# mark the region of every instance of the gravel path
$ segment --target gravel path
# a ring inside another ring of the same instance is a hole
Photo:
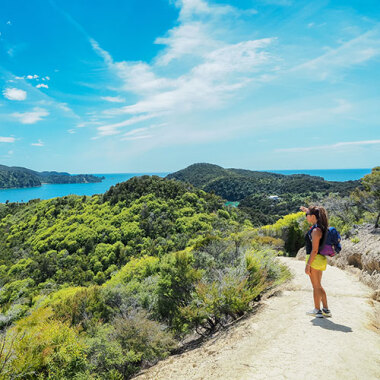
[[[295,274],[294,279],[287,284],[279,294],[266,300],[255,314],[239,322],[235,326],[204,343],[201,347],[169,358],[160,362],[135,378],[139,380],[202,380],[215,379],[219,380],[294,379],[323,379],[365,380],[380,379],[380,335],[369,328],[369,320],[373,311],[369,298],[371,290],[361,283],[353,276],[335,267],[329,266],[323,276],[322,283],[327,293],[330,311],[334,314],[332,318],[316,318],[305,315],[306,311],[313,308],[311,284],[309,278],[304,273],[304,263],[295,259],[281,258]]]

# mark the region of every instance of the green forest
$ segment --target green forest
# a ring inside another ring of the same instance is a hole
[[[214,193],[231,202],[238,202],[238,207],[248,215],[254,226],[258,226],[273,223],[280,218],[290,213],[297,212],[300,204],[317,203],[330,194],[335,194],[342,197],[347,196],[355,189],[362,186],[360,181],[332,182],[326,181],[321,177],[312,176],[304,174],[288,175],[239,169],[225,169],[219,166],[205,163],[199,163],[190,166],[182,170],[168,175],[168,178],[190,183],[208,192]]]
[[[0,203],[0,379],[129,379],[140,370],[175,352],[186,338],[195,334],[201,339],[221,329],[250,311],[262,294],[288,279],[291,274],[275,260],[278,255],[294,255],[303,244],[307,225],[304,213],[299,212],[286,215],[272,224],[256,227],[252,224],[252,216],[239,208],[226,206],[226,199],[198,188],[188,183],[166,178],[144,176],[136,177],[112,187],[105,194],[90,196],[68,196],[46,200],[33,200],[26,203]],[[353,224],[368,222],[378,224],[380,212],[380,166],[362,180],[359,186],[346,196],[337,196],[334,192],[322,200],[329,210],[331,223],[348,235]]]
[[[64,172],[47,171],[39,172],[21,167],[9,167],[4,165],[0,165],[0,189],[5,188],[19,188],[41,186],[42,183],[56,184],[83,183],[91,183],[100,182],[105,178],[86,174],[74,175]]]

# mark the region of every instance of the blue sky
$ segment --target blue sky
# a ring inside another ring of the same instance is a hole
[[[355,1],[237,0],[233,1],[179,0],[33,0],[2,0],[0,6],[0,163],[9,166],[22,166],[38,170],[56,170],[74,173],[147,172],[166,172],[178,170],[196,162],[207,162],[229,167],[263,170],[270,169],[370,168],[380,164],[380,8],[377,1]]]

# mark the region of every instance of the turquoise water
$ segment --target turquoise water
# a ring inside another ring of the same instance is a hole
[[[318,176],[322,177],[328,181],[339,181],[339,182],[343,181],[356,180],[360,179],[367,174],[371,173],[371,169],[314,169],[310,170],[267,170],[270,172],[288,175],[293,174],[308,174],[314,176]]]
[[[117,173],[113,174],[93,174],[96,176],[104,176],[105,178],[102,182],[98,183],[65,184],[47,184],[39,187],[27,188],[5,189],[0,189],[0,203],[4,203],[8,200],[10,202],[26,202],[32,199],[40,198],[41,199],[48,199],[56,197],[59,197],[71,194],[82,195],[92,195],[106,192],[111,186],[121,182],[123,182],[135,176],[150,175],[157,175],[163,177],[170,173]]]
[[[157,175],[163,177],[170,173],[117,173],[113,174],[93,174],[97,176],[103,176],[106,178],[100,183],[78,184],[47,184],[40,187],[30,188],[6,189],[0,189],[0,203],[4,203],[8,200],[10,202],[26,202],[34,198],[47,199],[63,196],[71,194],[82,195],[90,195],[103,193],[108,190],[111,186],[129,179],[134,176],[149,175]],[[309,174],[315,176],[320,176],[329,181],[341,181],[356,180],[371,172],[371,169],[324,169],[320,170],[268,170],[268,172],[278,173],[287,175],[292,174]]]

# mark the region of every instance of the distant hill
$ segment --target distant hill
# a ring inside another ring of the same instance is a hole
[[[318,202],[330,193],[336,193],[342,196],[348,195],[356,188],[361,186],[360,181],[352,181],[340,182],[326,181],[321,177],[304,174],[286,175],[274,173],[236,169],[226,169],[216,165],[205,163],[198,163],[166,176],[170,179],[175,179],[189,183],[208,192],[212,192],[231,202],[239,202],[238,207],[246,213],[255,225],[269,224],[273,223],[281,217],[299,210],[300,205]]]
[[[0,188],[20,188],[40,186],[42,183],[57,184],[84,183],[91,183],[100,182],[105,178],[86,174],[74,175],[65,172],[47,171],[39,172],[29,169],[21,167],[9,167],[4,165],[0,165]]]
[[[321,177],[304,174],[285,175],[281,174],[257,171],[253,171],[240,169],[225,169],[216,165],[204,163],[196,163],[184,169],[168,175],[167,178],[188,182],[208,192],[212,191],[229,201],[240,201],[251,195],[256,194],[278,195],[291,193],[294,194],[300,194],[312,192],[325,193],[335,192],[341,195],[347,195],[354,189],[361,185],[359,181],[334,182],[330,181],[326,181]]]

